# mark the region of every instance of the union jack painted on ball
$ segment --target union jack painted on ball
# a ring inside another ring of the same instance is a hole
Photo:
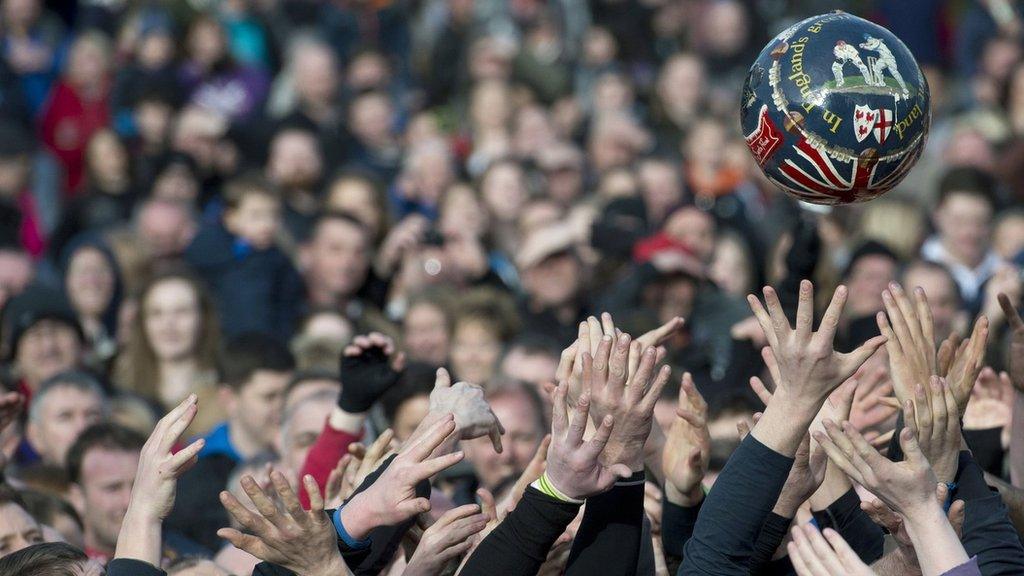
[[[899,184],[920,157],[930,125],[930,99],[928,85],[920,69],[907,47],[886,29],[858,17],[839,11],[810,18],[789,27],[766,45],[751,68],[742,92],[741,123],[751,153],[770,181],[801,200],[819,204],[842,204],[866,201],[879,196]]]

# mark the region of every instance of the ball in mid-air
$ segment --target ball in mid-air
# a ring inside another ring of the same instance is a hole
[[[930,100],[927,82],[908,48],[888,30],[858,17],[839,11],[806,19],[788,28],[769,42],[751,68],[742,91],[741,124],[748,145],[759,166],[774,184],[801,200],[818,204],[842,204],[866,201],[885,193],[902,180],[922,153],[930,122]]]

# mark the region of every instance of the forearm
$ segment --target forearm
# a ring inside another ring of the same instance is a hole
[[[583,519],[572,545],[566,569],[566,576],[580,576],[598,573],[611,576],[636,574],[643,529],[644,472],[640,472],[627,479],[619,481],[610,491],[587,499]]]
[[[786,480],[793,463],[793,457],[782,455],[763,444],[751,433],[740,445],[728,462],[705,500],[692,537],[684,546],[684,561],[679,575],[702,574],[736,575],[747,574],[756,539]]]
[[[792,516],[785,516],[773,511],[767,517],[758,536],[750,563],[750,574],[761,574],[766,573],[778,548],[785,539],[792,520]]]
[[[916,562],[916,558],[910,560],[906,557],[901,549],[897,548],[886,554],[870,565],[871,569],[875,572],[877,576],[921,576],[921,572],[919,567]]]
[[[904,521],[915,550],[922,573],[926,576],[940,575],[968,561],[968,556],[939,504],[932,499],[921,511],[914,511],[904,515]]]
[[[1011,481],[1016,486],[1024,486],[1024,392],[1014,389],[1014,400],[1011,425],[1011,439],[1009,451],[1010,455],[1010,463]]]
[[[692,536],[703,502],[703,492],[701,491],[699,499],[691,500],[692,505],[682,505],[669,499],[667,493],[662,503],[662,541],[665,554],[670,557],[682,558],[684,546]]]
[[[161,520],[133,510],[130,507],[124,518],[118,537],[115,553],[115,558],[130,559],[136,560],[156,566],[160,565],[162,557],[162,524]]]
[[[777,454],[792,459],[812,422],[824,402],[791,396],[779,389],[751,433],[761,444]]]
[[[298,478],[302,478],[307,474],[313,476],[322,492],[323,491],[330,473],[348,450],[348,446],[362,438],[364,415],[351,415],[335,407],[328,419],[321,433],[307,454]],[[309,496],[305,490],[299,490],[300,501],[305,509],[309,507]]]
[[[1024,574],[1024,552],[1019,537],[1010,520],[1007,509],[998,493],[991,490],[986,483],[980,468],[973,460],[969,452],[961,452],[956,497],[965,501],[965,515],[962,540],[965,551],[970,556],[976,556],[982,571],[986,576],[997,575]]]
[[[558,501],[529,486],[518,505],[481,543],[467,561],[461,573],[464,576],[491,576],[499,571],[504,576],[534,576],[547,557],[551,547],[579,512],[579,505]]]
[[[828,462],[826,466],[826,473],[822,483],[809,500],[812,511],[824,511],[846,494],[852,489],[852,484],[846,474],[837,466],[833,462]]]
[[[1024,489],[1018,488],[1007,483],[1001,479],[986,473],[985,476],[987,483],[997,489],[1008,511],[1010,519],[1019,534],[1024,534]]]
[[[813,511],[814,517],[820,528],[832,528],[838,532],[865,563],[869,563],[881,557],[884,551],[884,535],[880,527],[874,523],[860,507],[860,499],[855,490],[851,488],[822,511]]]

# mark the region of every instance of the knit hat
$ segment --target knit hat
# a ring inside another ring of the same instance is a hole
[[[15,357],[21,339],[27,331],[41,321],[50,320],[60,322],[72,328],[80,341],[84,341],[84,334],[75,314],[62,293],[53,289],[38,287],[31,287],[23,293],[10,299],[4,308],[0,320],[3,330],[3,357],[9,361]]]

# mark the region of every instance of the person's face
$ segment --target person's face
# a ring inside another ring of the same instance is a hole
[[[143,303],[144,325],[146,336],[158,360],[169,361],[186,358],[195,352],[199,335],[202,325],[202,318],[197,294],[186,281],[179,279],[170,279],[154,286],[149,292]]]
[[[711,216],[697,209],[683,209],[675,212],[666,224],[666,232],[671,236],[690,249],[701,261],[706,263],[710,261],[714,251],[716,237],[714,221]]]
[[[432,304],[421,303],[412,307],[405,316],[403,338],[405,347],[411,359],[439,366],[445,364],[448,358],[449,340],[446,318],[442,311]]]
[[[257,250],[264,250],[270,248],[274,243],[280,224],[281,218],[280,214],[281,206],[278,200],[269,196],[261,194],[247,194],[241,200],[238,206],[232,209],[228,209],[225,214],[225,225],[230,232],[242,238]]]
[[[175,42],[171,35],[163,32],[154,32],[148,34],[141,40],[137,50],[137,59],[140,65],[151,70],[156,70],[161,68],[171,62],[175,54]]]
[[[6,251],[0,251],[0,310],[5,305],[8,299],[22,293],[32,280],[34,273],[31,261],[24,253]]]
[[[502,374],[520,381],[537,385],[539,391],[542,384],[555,381],[558,359],[548,354],[538,353],[527,354],[520,348],[513,348],[502,361],[501,366]]]
[[[150,146],[162,145],[166,138],[172,115],[172,108],[163,102],[151,101],[142,101],[134,110],[134,120],[143,141]]]
[[[507,432],[502,437],[503,453],[497,454],[488,438],[480,438],[463,443],[467,458],[471,461],[483,488],[492,489],[507,478],[520,476],[532,458],[544,433],[538,426],[538,419],[530,402],[518,394],[497,397],[490,401],[491,408]]]
[[[311,259],[310,266],[311,280],[325,291],[337,297],[351,297],[365,281],[369,263],[367,240],[363,231],[350,223],[339,221],[327,221],[319,226],[313,239],[310,252]]]
[[[286,189],[307,189],[315,186],[320,177],[323,167],[319,146],[313,135],[306,132],[296,131],[289,131],[277,136],[272,144],[268,168],[268,177],[274,182]]]
[[[128,508],[135,476],[139,461],[139,452],[118,450],[97,447],[88,451],[82,460],[80,482],[72,488],[72,494],[81,515],[85,529],[85,537],[88,545],[108,551],[114,550],[124,516]]]
[[[1024,251],[1024,216],[1016,215],[1002,219],[996,227],[993,237],[993,248],[998,255],[1004,260],[1011,261],[1015,259],[1017,255]]]
[[[85,429],[103,419],[103,408],[102,399],[89,392],[85,392],[69,386],[65,386],[52,391],[43,398],[44,402],[40,409],[40,421],[29,421],[27,430],[29,441],[46,463],[63,466],[68,449]]]
[[[0,557],[6,556],[35,544],[45,543],[41,527],[24,509],[12,503],[0,506]]]
[[[751,283],[749,267],[745,255],[740,247],[735,242],[729,241],[727,242],[720,242],[714,252],[714,256],[709,271],[710,277],[724,291],[734,295],[743,297],[749,292]]]
[[[0,158],[0,192],[10,194],[20,193],[24,189],[28,182],[30,171],[30,164],[27,155],[19,155],[21,156]]]
[[[522,173],[516,165],[504,164],[493,169],[488,173],[481,186],[483,199],[490,212],[500,222],[512,222],[516,219],[523,204],[526,200],[527,194],[522,178]]]
[[[852,318],[862,317],[873,314],[882,309],[882,293],[895,278],[896,264],[888,257],[881,255],[869,255],[860,258],[851,270],[847,283],[849,296],[847,308],[848,315]]]
[[[334,403],[329,401],[309,401],[299,407],[299,412],[293,415],[287,425],[282,430],[281,446],[282,462],[292,473],[292,477],[297,478],[306,459],[307,454],[324,428],[324,424],[334,407]]]
[[[943,243],[955,258],[971,266],[977,265],[983,258],[988,249],[991,229],[992,207],[985,201],[975,195],[954,193],[947,197],[936,215],[936,221]]]
[[[919,287],[923,289],[927,297],[932,314],[934,327],[935,341],[942,341],[952,333],[962,312],[959,307],[959,298],[953,280],[944,273],[924,268],[913,268],[908,272],[903,280],[904,286],[908,291]]]
[[[100,178],[112,179],[126,176],[128,164],[127,152],[113,133],[105,131],[96,135],[90,142],[88,149],[89,163],[94,175]]]
[[[69,265],[65,281],[65,287],[72,306],[80,315],[94,318],[102,315],[107,309],[110,304],[114,288],[114,274],[109,262],[99,250],[92,248],[84,248],[75,253]]]
[[[108,66],[107,55],[103,48],[96,42],[90,40],[77,42],[72,49],[67,69],[71,82],[77,85],[88,85],[102,80],[106,76]]]
[[[250,438],[261,443],[268,449],[276,449],[284,401],[284,393],[291,375],[287,372],[275,372],[267,370],[256,370],[248,382],[233,394],[234,400],[229,408],[229,412]],[[318,421],[318,428],[322,428],[323,419]]]
[[[397,441],[403,442],[409,438],[429,412],[429,396],[425,395],[418,395],[410,398],[405,401],[399,406],[391,423],[391,427],[394,432],[394,436]]]
[[[382,226],[382,215],[379,210],[374,189],[370,186],[362,182],[354,180],[341,180],[331,187],[326,203],[326,208],[335,211],[348,213],[359,219],[366,227],[371,236],[376,237]]]
[[[665,282],[658,305],[659,309],[659,317],[661,321],[665,322],[674,317],[688,317],[692,313],[697,294],[697,286],[692,278],[682,276],[673,278]]]
[[[219,25],[212,21],[204,21],[197,24],[193,31],[189,40],[190,56],[198,63],[204,66],[209,66],[217,62],[224,56],[226,48],[223,31]]]
[[[199,185],[193,172],[183,164],[173,164],[161,172],[154,183],[152,189],[152,197],[174,202],[180,202],[187,205],[194,205],[199,193]]]
[[[352,130],[358,137],[370,144],[382,144],[390,139],[393,122],[393,110],[390,103],[386,98],[379,95],[367,95],[356,102],[353,106],[351,113]]]
[[[459,379],[483,386],[487,384],[493,376],[501,353],[501,343],[487,327],[478,321],[460,322],[455,329],[451,354],[452,368]]]
[[[675,205],[682,201],[682,192],[680,180],[677,173],[671,165],[657,162],[643,164],[638,172],[641,188],[641,193],[649,214],[665,214]]]
[[[314,104],[323,104],[332,101],[336,94],[339,78],[336,63],[332,53],[325,47],[318,47],[302,51],[296,59],[294,74],[295,90],[300,99],[306,102]]]
[[[303,328],[302,335],[312,339],[319,339],[346,344],[352,340],[353,334],[353,326],[347,318],[335,312],[325,312],[317,314],[308,320]]]
[[[75,367],[78,362],[81,351],[81,344],[74,329],[62,322],[53,320],[42,320],[37,322],[24,333],[19,343],[15,360],[20,372],[30,387],[34,387],[44,380],[61,372]]]
[[[158,258],[167,258],[177,256],[183,253],[191,239],[194,231],[194,225],[183,207],[168,202],[149,205],[140,216],[138,228],[138,234],[152,256]]]
[[[561,306],[569,303],[576,297],[580,283],[580,266],[575,256],[569,253],[555,255],[546,259],[525,271],[524,276],[524,285],[535,303],[545,307]]]

